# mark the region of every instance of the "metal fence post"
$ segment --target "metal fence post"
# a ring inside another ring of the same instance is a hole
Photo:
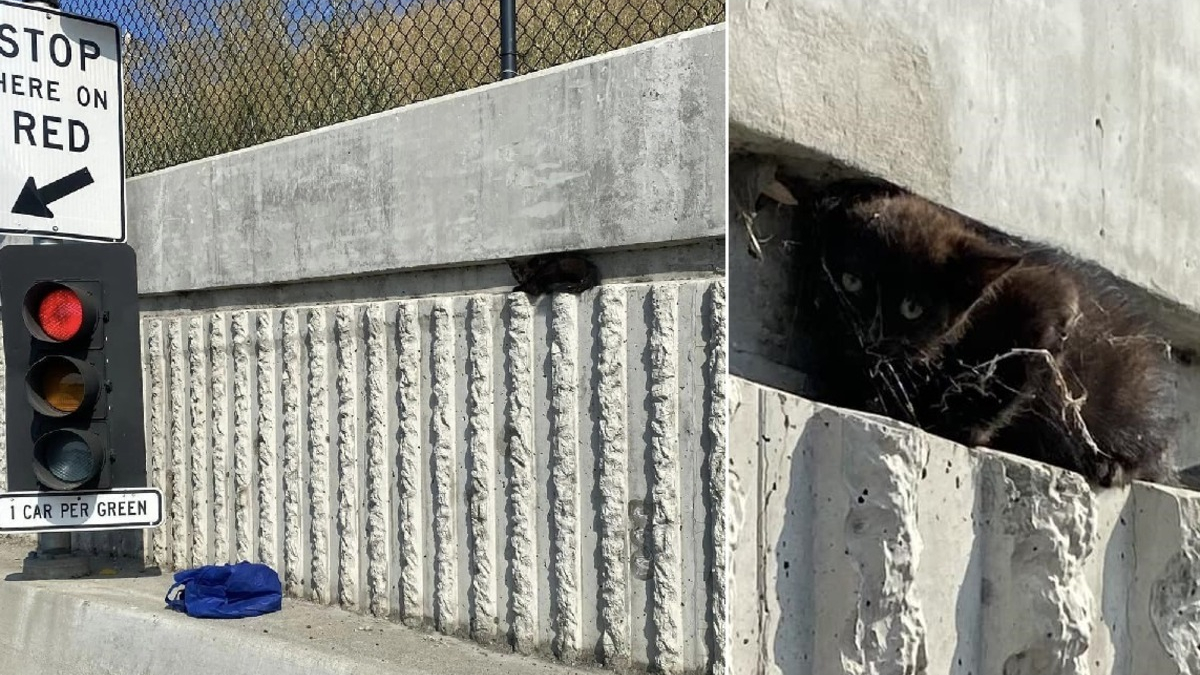
[[[500,0],[500,15],[501,45],[500,49],[501,69],[501,79],[509,79],[517,75],[516,49],[516,37],[515,0]]]

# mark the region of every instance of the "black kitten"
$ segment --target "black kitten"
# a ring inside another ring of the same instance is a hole
[[[599,283],[599,272],[593,262],[583,255],[571,253],[542,255],[519,261],[513,260],[507,261],[518,284],[512,291],[538,295],[556,292],[581,293],[594,287]]]
[[[969,446],[989,447],[1074,470],[1099,486],[1123,485],[1134,479],[1174,483],[1168,452],[1171,429],[1165,371],[1165,343],[1146,334],[1146,325],[1115,286],[1101,282],[1061,254],[988,233],[977,222],[898,189],[856,182],[839,185],[824,195],[801,228],[806,231],[799,263],[806,303],[800,318],[812,341],[814,397],[836,405],[885,414]]]

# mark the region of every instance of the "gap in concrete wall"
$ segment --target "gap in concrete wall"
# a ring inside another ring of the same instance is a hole
[[[347,302],[365,302],[379,300],[480,293],[485,294],[509,293],[516,283],[506,261],[492,261],[474,265],[401,271],[261,286],[212,289],[200,291],[141,296],[142,313],[176,313],[234,308],[242,309]],[[599,269],[602,283],[625,283],[718,277],[724,274],[724,239],[712,238],[659,246],[603,250],[587,252]]]
[[[786,151],[766,152],[769,142],[739,142],[730,155],[729,190],[730,232],[729,236],[730,304],[731,340],[730,373],[779,389],[811,398],[814,394],[805,364],[810,350],[799,311],[803,290],[800,286],[795,253],[801,245],[802,230],[795,225],[805,207],[824,186],[839,180],[867,177],[862,173],[812,149],[789,146]],[[795,206],[781,204],[758,194],[760,189],[773,176],[785,184],[800,203]]]
[[[794,146],[772,150],[766,141],[742,141],[730,158],[730,259],[730,373],[807,398],[817,399],[806,363],[808,344],[799,312],[803,291],[799,286],[794,252],[803,233],[795,224],[814,195],[830,183],[849,178],[881,179],[856,170],[818,152]],[[1200,463],[1200,362],[1200,316],[1154,292],[1120,278],[1097,263],[1065,251],[1106,282],[1120,288],[1151,320],[1154,332],[1168,340],[1172,347],[1171,375],[1180,427],[1176,436],[1178,462],[1182,467]],[[771,174],[786,185],[800,203],[795,207],[758,197],[758,189]],[[992,235],[1025,243],[1040,243],[1008,234],[977,221],[977,225]]]

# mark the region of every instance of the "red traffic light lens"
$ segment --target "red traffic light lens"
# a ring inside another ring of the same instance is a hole
[[[92,290],[83,282],[40,281],[30,286],[25,294],[22,316],[26,328],[35,340],[56,344],[81,342],[92,336],[98,325],[99,308],[96,303],[100,296],[94,282],[89,283]]]
[[[37,309],[37,318],[38,324],[47,335],[54,340],[63,341],[69,340],[77,334],[82,326],[84,317],[84,310],[82,301],[74,292],[65,288],[58,288],[46,294],[41,300]]]

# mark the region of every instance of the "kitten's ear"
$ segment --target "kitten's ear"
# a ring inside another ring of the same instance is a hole
[[[1022,255],[1001,249],[988,248],[971,251],[965,256],[964,263],[972,279],[973,285],[981,291],[989,287],[1001,277],[1022,261]]]
[[[521,260],[509,259],[507,262],[514,277],[518,282],[523,283],[528,277],[530,273],[530,266],[528,261]]]
[[[780,204],[790,206],[797,206],[799,202],[790,190],[781,182],[777,179],[772,179],[763,189],[761,195],[769,198]]]
[[[990,286],[1022,261],[1021,255],[998,248],[968,245],[961,253],[956,265],[952,269],[954,283],[950,291],[951,304],[955,311],[962,311],[968,308],[985,294]]]
[[[870,178],[854,178],[840,180],[828,185],[814,196],[812,201],[817,211],[827,212],[852,208],[855,204],[877,198],[882,199],[907,194],[902,188],[880,179]]]

